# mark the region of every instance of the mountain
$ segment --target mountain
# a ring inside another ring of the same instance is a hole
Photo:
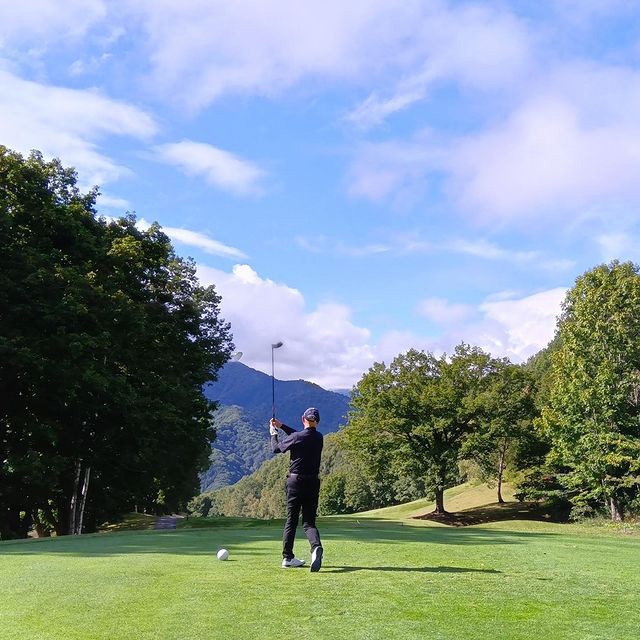
[[[271,454],[268,444],[268,422],[271,416],[272,404],[271,377],[239,362],[230,362],[219,372],[218,380],[206,386],[205,391],[207,397],[220,403],[213,420],[218,435],[212,446],[211,465],[201,476],[201,486],[203,491],[214,489],[234,483],[257,469]],[[303,380],[284,381],[275,380],[276,416],[284,423],[296,429],[301,428],[301,415],[307,407],[316,407],[320,411],[321,419],[318,429],[324,434],[337,431],[341,424],[345,424],[349,401],[348,397],[338,392],[328,391],[317,385]]]
[[[241,406],[221,406],[214,415],[214,423],[216,430],[216,438],[212,446],[212,452],[210,456],[210,466],[200,477],[202,490],[211,490],[235,483],[246,475],[252,473],[266,460],[272,455],[269,446],[268,431],[263,420],[246,411]]]
[[[281,381],[276,379],[275,384],[276,406],[276,415],[282,422],[296,429],[301,427],[301,415],[307,407],[316,407],[320,412],[321,420],[318,428],[324,434],[336,431],[340,425],[345,423],[349,400],[345,395],[324,389],[316,384],[302,380]],[[208,398],[218,401],[220,405],[233,405],[241,407],[251,414],[262,419],[266,428],[272,412],[272,392],[270,376],[238,362],[229,362],[219,373],[218,380],[204,388]]]

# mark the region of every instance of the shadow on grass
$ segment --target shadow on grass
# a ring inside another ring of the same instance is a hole
[[[568,513],[544,503],[534,502],[514,502],[496,503],[475,507],[457,512],[441,513],[429,513],[416,516],[415,519],[428,520],[455,527],[462,527],[495,522],[518,520],[552,522],[566,522]]]
[[[256,553],[255,543],[265,542],[268,547],[281,540],[283,520],[269,522],[259,521],[249,521],[233,526],[226,525],[192,528],[180,528],[176,530],[127,532],[89,535],[0,543],[0,555],[21,555],[62,554],[81,557],[104,557],[131,554],[212,555],[223,546],[240,555]],[[354,541],[393,545],[401,545],[415,543],[457,545],[511,545],[528,544],[534,540],[557,535],[553,533],[541,532],[503,531],[478,528],[467,529],[443,527],[433,527],[369,519],[346,518],[339,520],[319,520],[321,535],[328,541]],[[306,541],[303,532],[298,531],[298,541]],[[242,548],[246,545],[254,545],[254,549]]]
[[[479,569],[441,566],[439,567],[394,567],[390,566],[374,567],[342,566],[330,567],[322,571],[325,573],[348,573],[356,571],[370,571],[393,572],[407,572],[430,573],[475,573],[498,574],[502,572],[494,569]]]

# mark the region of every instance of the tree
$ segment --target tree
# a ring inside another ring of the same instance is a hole
[[[339,472],[330,475],[322,481],[319,497],[318,510],[321,515],[342,514],[348,512],[345,494],[345,490],[347,481],[347,474],[343,472]]]
[[[476,426],[466,437],[462,450],[462,456],[473,460],[479,464],[485,480],[496,480],[498,502],[503,504],[502,490],[503,476],[509,462],[518,446],[535,437],[533,433],[533,420],[536,414],[535,401],[535,388],[532,377],[521,367],[502,361],[488,378],[486,388],[468,398],[467,409],[476,419]]]
[[[480,349],[461,344],[457,346],[451,358],[444,356],[437,358],[433,354],[415,350],[399,355],[387,366],[383,363],[376,363],[361,379],[352,395],[349,424],[345,431],[346,440],[351,451],[366,463],[373,474],[391,466],[401,475],[423,478],[435,495],[436,513],[444,513],[444,490],[457,480],[457,461],[464,437],[474,428],[475,417],[469,410],[469,399],[483,389],[488,376],[496,370],[497,362]]]
[[[574,287],[567,293],[559,323],[560,347],[553,357],[553,374],[549,406],[543,411],[543,421],[553,440],[549,460],[559,472],[559,479],[569,492],[573,503],[583,508],[599,504],[607,507],[613,520],[623,520],[625,508],[638,494],[640,475],[640,277],[636,264],[615,262],[599,266],[578,277]]]
[[[76,173],[56,160],[46,163],[37,151],[25,158],[0,146],[0,397],[0,536],[24,536],[35,521],[40,530],[55,529],[58,534],[75,533],[82,521],[90,531],[103,519],[138,506],[148,510],[171,510],[186,502],[198,489],[198,473],[206,463],[212,434],[210,413],[215,405],[203,396],[203,385],[215,376],[233,349],[229,327],[219,316],[220,299],[212,287],[202,288],[196,280],[194,263],[180,259],[157,224],[144,231],[137,228],[134,215],[109,223],[95,215],[96,188],[85,195],[78,190]]]

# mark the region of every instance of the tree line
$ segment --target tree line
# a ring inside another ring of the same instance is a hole
[[[570,508],[574,517],[604,514],[616,521],[640,512],[640,276],[637,264],[614,262],[584,272],[566,294],[553,342],[523,365],[517,365],[462,342],[450,356],[411,349],[389,363],[375,363],[353,389],[347,424],[338,435],[327,438],[319,511],[325,514],[351,512],[379,507],[426,496],[434,498],[437,512],[445,512],[444,490],[470,477],[494,485],[498,503],[503,501],[501,487],[505,477],[516,486],[518,498],[551,501],[564,510]],[[192,504],[194,513],[278,518],[285,512],[282,485],[286,464],[282,460],[273,460],[235,485],[198,497]]]
[[[375,364],[355,387],[346,435],[348,450],[372,472],[385,468],[424,479],[436,498],[436,513],[445,511],[443,491],[458,480],[460,461],[473,460],[486,478],[496,481],[498,501],[502,501],[500,487],[506,470],[516,479],[520,497],[555,500],[572,506],[574,515],[608,514],[613,520],[623,520],[626,513],[640,513],[640,277],[637,264],[615,262],[597,267],[580,276],[566,295],[552,344],[523,367],[492,357],[481,350],[461,343],[449,358],[412,350],[395,358],[389,365]]]
[[[96,216],[97,188],[81,194],[75,173],[56,160],[46,163],[37,151],[25,158],[0,146],[0,535],[2,539],[25,536],[34,526],[42,536],[54,531],[59,535],[94,530],[104,520],[128,511],[166,512],[183,507],[198,489],[198,472],[206,467],[212,437],[211,412],[215,405],[204,397],[202,387],[228,359],[233,348],[229,325],[219,316],[220,299],[213,287],[200,287],[193,262],[179,258],[157,223],[142,231],[131,214],[112,222]]]

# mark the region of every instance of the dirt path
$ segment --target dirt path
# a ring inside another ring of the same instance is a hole
[[[174,516],[162,516],[157,518],[154,529],[159,530],[165,530],[176,529],[177,520],[178,518]]]

